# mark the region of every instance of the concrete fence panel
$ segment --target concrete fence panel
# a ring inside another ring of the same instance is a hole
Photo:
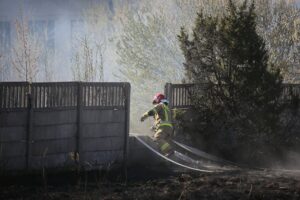
[[[18,169],[24,169],[26,166],[27,128],[28,120],[27,103],[27,98],[26,94],[28,90],[28,83],[21,82],[19,83],[12,82],[10,83],[0,83],[0,168],[17,170]]]
[[[168,99],[170,103],[170,107],[173,108],[189,108],[193,107],[193,102],[192,98],[196,91],[198,95],[200,91],[204,93],[205,92],[205,88],[207,88],[208,84],[179,84],[175,84],[167,83],[165,86],[165,94]],[[282,93],[281,98],[283,101],[292,99],[291,98],[291,94],[296,95],[300,95],[300,84],[283,84]]]
[[[0,168],[6,170],[52,168],[71,166],[80,164],[84,167],[93,168],[101,166],[109,166],[113,163],[119,163],[126,167],[127,155],[127,140],[129,132],[129,121],[130,85],[127,83],[94,83],[72,82],[46,83],[23,83],[0,83]]]

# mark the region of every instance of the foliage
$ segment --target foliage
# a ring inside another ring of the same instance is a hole
[[[122,66],[118,75],[120,80],[130,81],[132,85],[132,104],[134,105],[132,111],[132,117],[133,121],[138,121],[138,117],[149,108],[152,96],[156,93],[163,90],[163,87],[166,82],[179,82],[182,77],[182,68],[181,63],[182,59],[182,55],[177,47],[177,42],[172,29],[172,24],[167,23],[165,14],[162,10],[161,14],[152,12],[147,6],[143,7],[143,12],[127,11],[122,19],[123,31],[117,46],[117,53],[119,56],[119,62]],[[133,124],[135,131],[138,124]]]
[[[266,46],[269,53],[269,62],[275,64],[279,65],[285,82],[294,83],[299,83],[299,78],[298,78],[300,71],[299,67],[300,65],[299,55],[300,51],[300,8],[296,5],[294,1],[281,0],[273,2],[272,1],[258,0],[257,5],[256,12],[258,13],[257,20],[257,28],[259,35],[263,37],[266,43]]]
[[[206,85],[205,89],[199,88],[193,97],[196,108],[201,115],[200,119],[206,122],[202,128],[202,132],[209,134],[212,139],[221,138],[224,140],[231,135],[238,141],[233,148],[241,148],[245,150],[247,156],[259,157],[261,152],[278,152],[283,144],[288,144],[288,138],[282,131],[279,114],[283,111],[285,105],[281,103],[282,82],[279,67],[269,62],[269,57],[263,38],[259,36],[256,30],[256,23],[255,4],[252,2],[249,6],[246,0],[241,6],[236,6],[233,1],[229,1],[226,14],[220,17],[204,16],[202,13],[198,14],[193,31],[193,36],[190,40],[188,33],[182,28],[179,38],[182,50],[186,61],[184,63],[187,81],[203,85]]]
[[[87,36],[83,36],[82,38],[78,39],[78,43],[76,47],[76,51],[74,53],[72,69],[73,73],[73,80],[80,81],[94,82],[95,81],[103,81],[104,77],[103,72],[103,66],[104,58],[103,60],[104,44],[99,42],[90,40]]]
[[[185,26],[187,33],[191,33],[194,20],[200,10],[204,17],[221,17],[225,15],[226,11],[224,8],[227,1],[221,0],[191,0],[183,1],[179,0],[169,1],[154,0],[152,1],[140,1],[133,7],[126,9],[116,11],[121,28],[117,30],[119,33],[116,51],[118,55],[118,61],[120,65],[120,71],[116,76],[121,80],[131,81],[133,88],[133,112],[135,112],[132,117],[133,121],[138,119],[135,115],[139,115],[142,110],[146,109],[151,97],[154,93],[163,89],[163,85],[167,82],[180,82],[183,76],[182,64],[185,58],[181,55],[179,42],[176,40],[176,36],[181,26]],[[299,9],[294,6],[292,1],[286,2],[282,1],[262,0],[258,0],[255,9],[259,14],[257,17],[257,30],[260,36],[262,36],[266,43],[266,50],[270,52],[270,60],[274,66],[275,60],[290,61],[280,63],[280,69],[285,81],[290,81],[295,80],[296,72],[298,68],[297,59],[292,60],[290,54],[286,51],[279,51],[279,49],[287,47],[286,43],[278,43],[278,38],[289,38],[294,38],[298,30],[293,24],[297,24],[297,20],[299,20]],[[292,40],[292,45],[291,49],[295,50],[298,44],[296,40]],[[278,50],[272,50],[275,43]],[[235,0],[240,5],[242,0]],[[286,31],[282,30],[285,27],[290,29]],[[280,29],[275,28],[270,27],[283,27]],[[291,10],[293,14],[290,17]],[[116,24],[118,20],[114,22]]]
[[[55,54],[54,47],[49,47],[49,33],[54,30],[49,30],[48,21],[40,25],[38,29],[35,25],[22,8],[20,16],[15,22],[14,26],[15,30],[15,36],[12,41],[11,49],[7,49],[5,54],[7,58],[5,65],[7,66],[11,66],[14,70],[6,80],[15,79],[28,82],[45,80],[43,81],[49,81],[53,80],[54,72],[54,62]]]
[[[39,41],[35,38],[30,30],[29,24],[29,20],[23,16],[20,20],[16,20],[15,26],[16,30],[16,37],[12,47],[13,51],[12,56],[12,65],[16,71],[16,72],[21,80],[26,81],[32,82],[32,81],[36,80],[37,75],[39,70],[38,62],[41,55],[40,49],[40,45]]]
[[[99,5],[94,5],[85,10],[82,14],[82,21],[76,24],[74,22],[74,30],[72,40],[72,64],[71,68],[73,73],[73,80],[80,81],[87,81],[91,82],[98,81],[104,81],[104,60],[106,48],[106,41],[105,34],[103,28],[107,22],[107,17],[111,14],[101,4]]]

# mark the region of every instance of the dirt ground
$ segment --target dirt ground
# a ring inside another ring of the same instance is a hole
[[[67,200],[80,200],[84,199],[88,200],[127,199],[137,199],[146,200],[158,199],[162,200],[185,199],[227,199],[285,199],[287,200],[300,199],[300,172],[282,172],[260,171],[244,171],[225,173],[214,173],[210,174],[202,173],[175,173],[163,175],[145,171],[134,172],[136,171],[129,172],[127,184],[118,179],[110,180],[101,175],[101,177],[93,173],[86,175],[80,175],[80,178],[74,178],[74,175],[48,175],[47,181],[38,176],[32,177],[8,177],[2,178],[0,188],[0,199],[3,200],[43,200],[41,199],[52,200],[58,199]],[[137,172],[140,176],[134,176]]]

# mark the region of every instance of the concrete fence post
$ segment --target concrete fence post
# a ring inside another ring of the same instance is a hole
[[[128,152],[128,141],[130,129],[130,99],[131,87],[130,83],[125,83],[123,87],[125,95],[125,120],[124,141],[123,158],[123,165],[125,181],[127,181],[127,170]]]
[[[169,108],[172,109],[173,107],[173,96],[172,91],[173,93],[172,88],[172,84],[170,83],[166,83],[165,87],[165,91],[164,92],[166,96],[167,100],[168,98],[169,104]]]
[[[166,83],[165,88],[165,95],[169,102],[169,108],[171,112],[171,121],[173,124],[173,132],[172,134],[174,137],[175,133],[175,122],[173,116],[174,118],[174,113],[175,111],[173,109],[173,87],[172,83]]]
[[[82,117],[82,86],[81,82],[78,82],[77,87],[77,124],[76,141],[76,149],[74,157],[76,164],[80,164],[83,158],[81,154],[81,141]]]
[[[26,170],[29,170],[31,166],[31,148],[33,141],[32,142],[32,137],[33,115],[33,110],[32,97],[31,84],[28,84],[27,99],[27,122],[26,139]]]

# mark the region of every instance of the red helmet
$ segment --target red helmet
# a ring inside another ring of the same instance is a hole
[[[153,102],[153,104],[157,104],[161,102],[161,100],[165,99],[165,97],[162,93],[158,93],[154,96],[152,104]]]

